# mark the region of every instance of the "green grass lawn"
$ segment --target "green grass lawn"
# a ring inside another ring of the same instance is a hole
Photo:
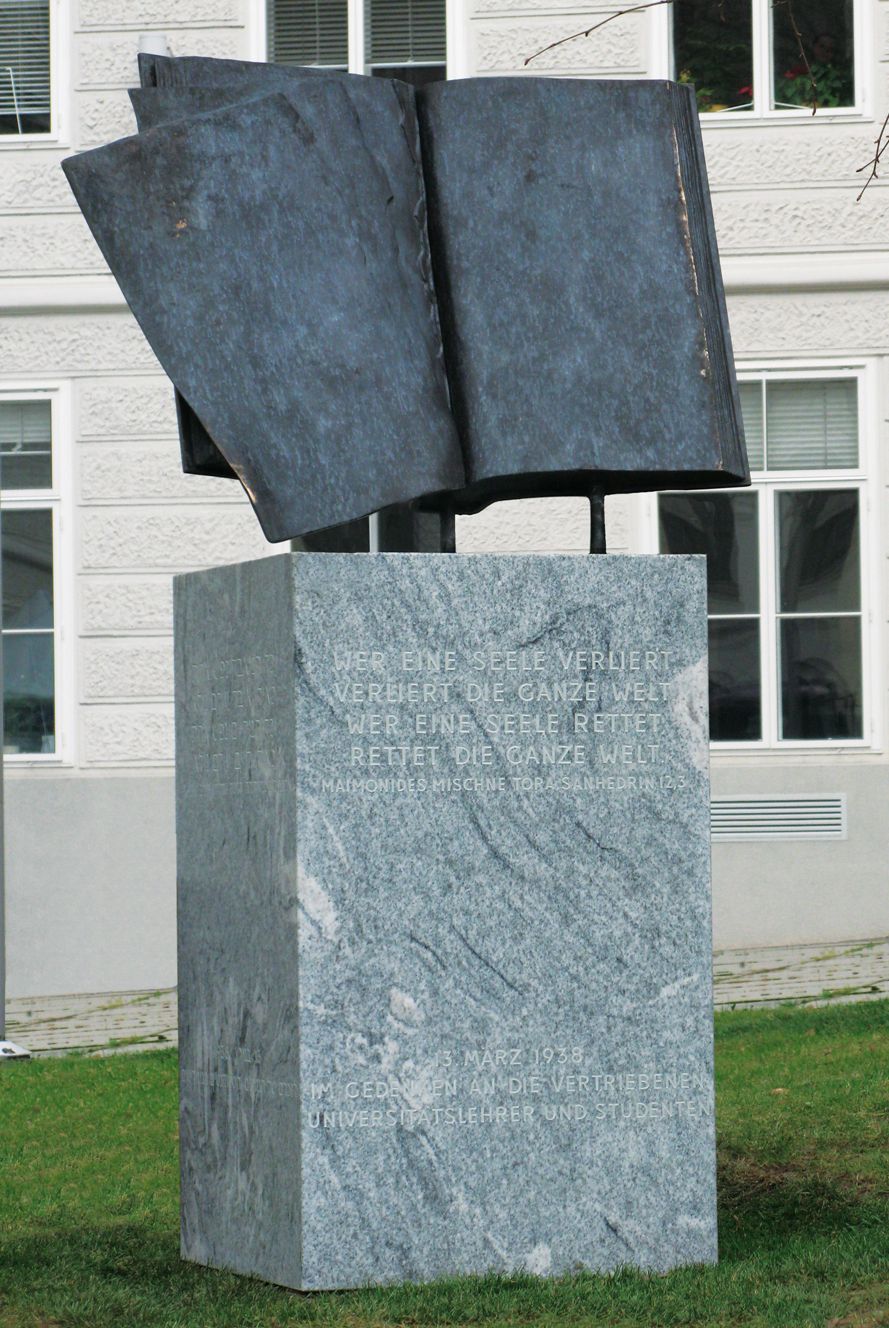
[[[182,1264],[177,1256],[176,1053],[165,1051],[90,1060],[73,1057],[0,1066],[0,1328],[142,1328],[282,1328],[286,1325],[441,1325],[588,1324],[648,1328],[658,1325],[780,1325],[786,1328],[875,1328],[889,1321],[889,1001],[717,1015],[717,1089],[720,1186],[720,1265],[653,1277],[627,1272],[611,1277],[579,1275],[551,1282],[530,1277],[460,1279],[427,1286],[312,1295],[294,1294],[253,1281]]]

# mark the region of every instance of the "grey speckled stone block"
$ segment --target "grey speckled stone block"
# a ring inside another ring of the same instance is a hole
[[[632,1265],[655,1270],[716,1259],[704,559],[694,558],[292,554],[178,578],[176,620],[181,1066],[182,1248],[186,1258],[307,1290],[521,1268],[544,1274]]]

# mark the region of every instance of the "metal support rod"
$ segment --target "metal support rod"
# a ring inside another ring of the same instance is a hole
[[[456,538],[455,515],[453,509],[447,508],[441,512],[441,553],[456,553]]]
[[[589,490],[590,516],[590,554],[606,554],[605,495],[602,488],[596,487]]]

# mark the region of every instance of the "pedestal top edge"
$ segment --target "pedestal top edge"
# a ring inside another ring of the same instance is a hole
[[[593,569],[604,564],[626,563],[634,566],[687,564],[694,566],[706,564],[706,554],[612,554],[596,555],[531,551],[459,553],[407,552],[380,552],[368,553],[291,551],[287,550],[264,557],[205,567],[173,575],[173,588],[208,576],[231,575],[244,568],[258,568],[264,565],[297,565],[301,563],[348,562],[358,566],[358,561],[402,563],[412,560],[429,565],[433,562],[452,564],[527,564],[534,561],[551,566],[571,566],[587,564]]]

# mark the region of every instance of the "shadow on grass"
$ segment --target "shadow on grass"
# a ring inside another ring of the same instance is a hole
[[[825,1181],[797,1167],[764,1166],[743,1157],[728,1157],[720,1164],[720,1267],[682,1269],[663,1279],[626,1270],[606,1279],[585,1273],[550,1281],[524,1276],[452,1279],[421,1287],[409,1286],[304,1295],[179,1261],[177,1232],[158,1229],[156,1217],[80,1228],[49,1228],[0,1242],[0,1326],[103,1325],[124,1322],[131,1328],[161,1325],[268,1325],[309,1322],[356,1328],[360,1325],[587,1322],[621,1325],[736,1323],[814,1323],[796,1302],[783,1316],[778,1302],[802,1291],[791,1286],[803,1263],[820,1266],[818,1295],[825,1295],[824,1277],[833,1266],[851,1275],[854,1259],[863,1260],[869,1231],[887,1259],[889,1205],[884,1197],[849,1184]],[[744,1287],[753,1304],[763,1298],[766,1309],[760,1317],[733,1317]]]
[[[721,1260],[756,1257],[757,1252],[772,1251],[795,1239],[829,1235],[855,1228],[883,1225],[889,1220],[889,1195],[876,1190],[871,1182],[851,1175],[827,1179],[799,1163],[786,1165],[764,1164],[742,1156],[722,1155],[720,1159],[717,1182],[720,1252]]]

